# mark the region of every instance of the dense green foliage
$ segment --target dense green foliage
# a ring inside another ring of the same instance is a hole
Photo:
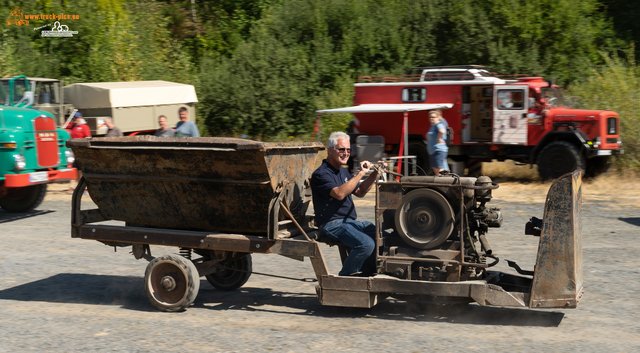
[[[491,0],[483,1],[461,0],[234,0],[204,1],[100,0],[89,2],[77,0],[0,0],[0,14],[7,14],[17,6],[26,14],[53,13],[78,14],[80,19],[60,21],[79,33],[72,38],[42,38],[36,28],[54,22],[50,20],[32,20],[28,26],[3,25],[0,34],[0,76],[20,74],[64,79],[65,84],[77,82],[135,80],[165,80],[195,84],[199,98],[198,123],[204,135],[245,135],[260,139],[309,138],[316,119],[315,110],[351,105],[353,97],[353,83],[358,75],[399,74],[414,66],[469,64],[487,65],[499,73],[522,73],[556,79],[562,85],[576,85],[574,94],[584,95],[583,104],[599,104],[600,100],[587,98],[594,87],[619,71],[623,61],[606,58],[616,54],[628,60],[624,50],[640,31],[634,15],[638,6],[622,0]],[[351,118],[345,114],[322,118],[323,137],[330,131],[344,128]],[[616,102],[607,102],[610,109],[621,111]]]
[[[602,2],[605,7],[606,13],[610,18],[617,36],[626,41],[633,42],[640,38],[640,21],[638,21],[638,16],[640,13],[640,1],[620,0],[606,0]],[[640,46],[635,46],[635,57],[640,57]]]
[[[231,57],[222,56],[203,65],[200,77],[207,88],[202,105],[207,115],[207,125],[214,134],[227,133],[256,135],[256,128],[261,132],[260,136],[294,135],[309,131],[314,121],[313,108],[337,107],[324,103],[350,102],[351,94],[341,83],[345,76],[354,80],[357,75],[394,73],[398,74],[413,66],[465,64],[484,64],[499,72],[541,75],[567,83],[583,76],[591,64],[603,62],[597,51],[616,43],[615,34],[594,1],[528,1],[522,2],[488,1],[484,2],[466,1],[421,0],[409,2],[398,0],[373,1],[369,0],[327,0],[323,1],[287,0],[271,8],[264,18],[256,23],[247,39],[240,43]],[[327,117],[323,126],[332,128],[348,119]],[[338,91],[350,98],[336,101]],[[264,103],[265,96],[275,98]],[[213,70],[215,75],[205,75]],[[335,97],[329,102],[326,97]]]
[[[640,171],[640,122],[638,118],[640,114],[640,68],[636,64],[633,55],[628,55],[628,60],[623,60],[615,56],[611,57],[604,56],[606,64],[601,67],[593,67],[590,71],[588,77],[572,86],[570,94],[579,97],[574,107],[588,109],[608,109],[616,111],[620,117],[620,128],[625,154],[618,157],[615,166],[620,170],[631,170]]]

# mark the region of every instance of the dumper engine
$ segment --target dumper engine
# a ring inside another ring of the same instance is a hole
[[[503,218],[499,209],[485,206],[492,198],[491,189],[498,186],[487,176],[475,177],[460,177],[454,174],[442,176],[414,176],[404,177],[394,186],[392,182],[381,186],[378,212],[381,217],[382,230],[379,268],[382,273],[404,279],[448,282],[481,279],[487,267],[495,265],[498,260],[493,253],[486,237],[489,227],[501,227]],[[488,265],[487,258],[492,259]]]

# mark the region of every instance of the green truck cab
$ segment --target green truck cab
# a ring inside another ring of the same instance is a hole
[[[76,178],[76,169],[71,166],[74,160],[73,152],[65,147],[65,141],[70,138],[69,133],[64,129],[58,127],[58,122],[51,113],[31,108],[33,104],[33,99],[26,76],[19,76],[7,81],[2,81],[0,88],[0,153],[0,208],[8,212],[26,212],[38,206],[44,198],[47,188],[47,184],[54,181],[64,181]]]

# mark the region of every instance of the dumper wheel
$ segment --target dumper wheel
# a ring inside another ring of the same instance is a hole
[[[220,262],[218,266],[222,267],[215,272],[206,276],[207,281],[214,287],[219,290],[230,291],[238,289],[246,283],[251,275],[252,267],[252,259],[250,253],[241,258],[224,262]],[[237,270],[247,271],[246,272],[234,271]]]
[[[26,187],[16,188],[11,188],[6,197],[0,198],[0,207],[7,212],[19,213],[20,212],[26,212],[32,210],[40,204],[44,198],[47,190],[47,184],[40,184]]]
[[[199,290],[200,282],[198,271],[193,263],[189,260],[181,256],[175,255],[166,255],[153,259],[147,266],[145,273],[145,289],[148,298],[152,305],[162,311],[169,312],[175,312],[184,310],[193,303]]]

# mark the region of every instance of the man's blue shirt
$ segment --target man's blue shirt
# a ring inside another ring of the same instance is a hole
[[[355,220],[357,216],[351,194],[356,191],[359,185],[346,197],[342,200],[338,200],[330,196],[331,189],[342,185],[351,179],[351,176],[345,168],[336,169],[325,159],[319,168],[314,171],[311,178],[312,195],[314,208],[316,225],[320,226],[332,220],[350,218]]]
[[[177,123],[175,133],[175,137],[200,137],[200,135],[197,127],[195,123],[194,122],[189,120],[189,121],[184,122],[180,121]]]

